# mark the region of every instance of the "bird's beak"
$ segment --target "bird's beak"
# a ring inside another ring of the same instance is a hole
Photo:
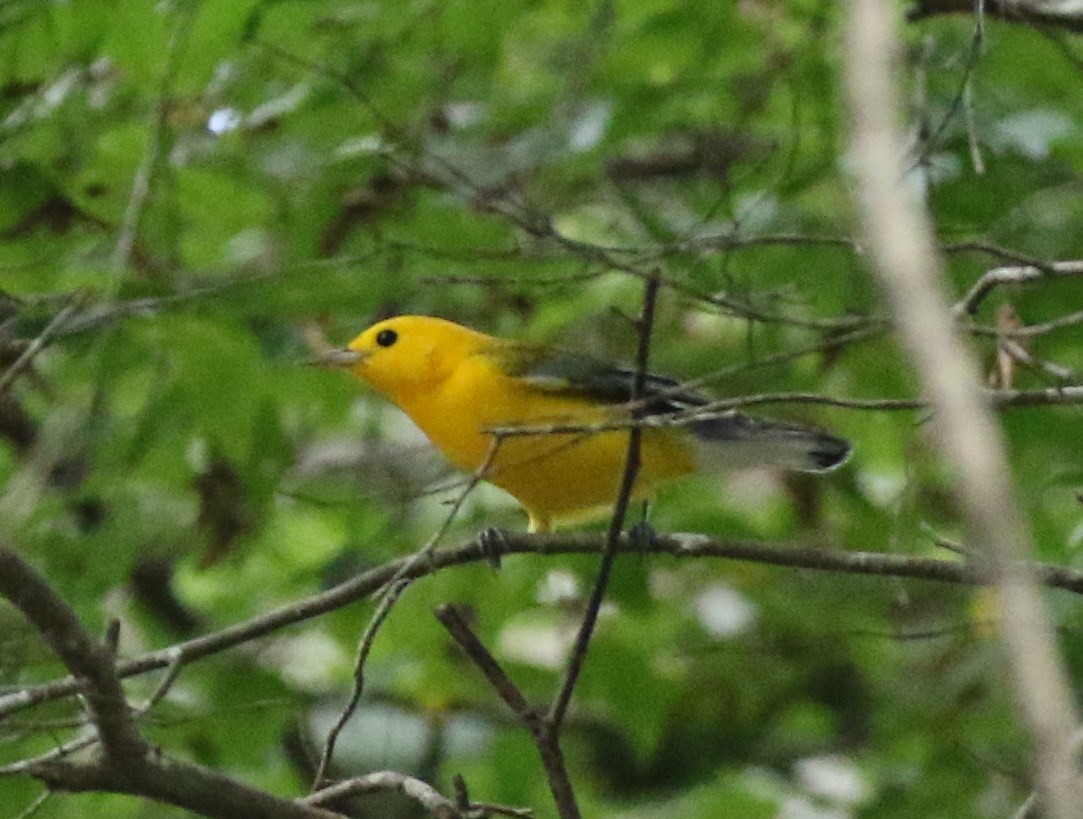
[[[342,349],[332,349],[310,358],[307,363],[316,366],[349,368],[361,362],[367,357],[367,353],[347,348]]]

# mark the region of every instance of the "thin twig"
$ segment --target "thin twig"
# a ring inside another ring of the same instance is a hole
[[[313,782],[313,791],[320,791],[325,781],[339,735],[356,711],[362,697],[364,688],[364,667],[378,630],[403,592],[413,580],[401,578],[393,581],[386,589],[377,608],[364,633],[359,645],[353,674],[354,684],[350,697],[335,723],[328,733]]]
[[[1060,382],[1079,381],[1079,374],[1069,368],[1043,358],[1036,357],[1019,343],[1011,338],[1004,337],[998,340],[998,347],[1006,353],[1014,361],[1037,370]]]
[[[355,795],[377,791],[396,791],[418,803],[426,811],[442,819],[464,819],[463,815],[450,800],[424,781],[395,771],[379,771],[341,781],[320,790],[297,801],[309,805],[329,805]]]
[[[15,819],[30,819],[48,799],[51,795],[50,791],[46,790],[41,793],[22,811],[13,818]]]
[[[113,294],[118,290],[138,237],[141,220],[151,196],[155,176],[164,166],[163,147],[168,135],[170,113],[175,103],[173,87],[185,48],[192,32],[191,20],[195,13],[195,7],[174,6],[177,17],[173,20],[164,56],[164,67],[146,148],[135,174],[110,262],[113,278]]]
[[[39,763],[52,760],[60,759],[99,743],[100,739],[97,733],[91,730],[87,733],[35,757],[20,760],[0,767],[0,777],[21,774],[33,769]]]
[[[338,737],[356,711],[363,694],[364,682],[364,667],[378,631],[402,593],[412,581],[410,574],[417,565],[426,560],[431,560],[434,551],[447,532],[469,494],[485,477],[500,447],[501,438],[493,436],[485,457],[455,500],[441,525],[425,545],[410,557],[382,591],[378,606],[360,641],[354,669],[354,685],[349,699],[327,736],[313,783],[313,790],[321,788],[332,759]]]
[[[364,667],[379,629],[389,615],[392,608],[412,581],[410,573],[421,563],[432,558],[433,552],[452,524],[467,497],[486,475],[491,463],[502,441],[498,436],[493,436],[486,457],[456,498],[441,525],[425,545],[414,553],[380,591],[378,606],[360,640],[353,673],[354,684],[349,698],[338,718],[328,733],[313,782],[312,789],[319,790],[324,784],[338,738],[344,728],[355,713],[363,695],[364,683]]]
[[[853,399],[797,392],[750,395],[719,400],[686,411],[635,419],[615,419],[610,421],[591,423],[575,423],[573,419],[547,424],[492,427],[487,432],[505,437],[553,435],[578,433],[584,435],[629,428],[667,428],[687,425],[716,418],[736,409],[768,404],[810,404],[865,411],[909,411],[929,408],[929,402],[919,399]],[[1083,385],[1066,385],[1030,390],[1001,389],[981,391],[991,406],[997,409],[1006,410],[1062,405],[1075,405],[1083,403]]]
[[[1064,260],[1041,265],[1004,266],[991,269],[981,276],[951,309],[956,319],[974,315],[985,298],[995,287],[1007,284],[1025,284],[1053,277],[1069,277],[1083,275],[1083,260]]]
[[[73,296],[69,302],[54,316],[38,335],[29,342],[16,359],[0,376],[0,397],[6,392],[19,374],[29,366],[33,360],[47,345],[51,340],[61,332],[72,316],[79,308],[85,300],[85,295],[80,293]]]
[[[569,657],[568,664],[562,684],[549,712],[548,718],[554,733],[559,733],[589,646],[617,550],[626,515],[640,467],[641,426],[634,426],[630,429],[624,468],[607,534],[606,541],[597,576]],[[639,342],[636,361],[636,369],[629,402],[635,406],[643,394],[648,368],[650,347],[659,283],[658,278],[647,278],[645,285],[642,314],[638,322]],[[637,420],[643,409],[633,412],[633,420]]]
[[[172,659],[166,669],[166,673],[145,702],[137,710],[137,715],[142,716],[146,714],[156,706],[168,693],[178,678],[185,663],[185,658],[182,652],[174,649]]]
[[[539,719],[539,712],[534,708],[469,626],[467,619],[458,606],[447,604],[434,608],[434,615],[480,671],[502,700],[519,720],[534,730]]]
[[[941,252],[948,255],[962,253],[975,252],[990,256],[1003,262],[1036,267],[1043,267],[1047,264],[1037,257],[989,242],[978,240],[968,240],[959,242],[942,244],[939,248]]]
[[[1075,4],[1068,2],[1048,2],[1044,0],[990,0],[986,3],[988,16],[997,18],[1010,23],[1019,23],[1032,28],[1057,27],[1076,32],[1083,32],[1083,16]],[[973,14],[974,0],[913,0],[907,12],[907,19],[913,21],[944,14]]]
[[[1026,337],[1031,337],[1048,334],[1063,328],[1083,323],[1083,311],[1077,311],[1045,322],[1008,328],[1000,328],[974,324],[962,324],[963,328],[976,335],[1013,338]]]
[[[462,812],[472,816],[480,814],[480,817],[487,817],[493,815],[509,816],[518,819],[533,819],[535,812],[531,809],[511,808],[506,806],[484,803],[473,802],[470,798],[465,781],[461,774],[455,774],[452,781],[455,794],[456,807]]]
[[[929,158],[937,147],[937,143],[959,111],[963,108],[969,86],[981,55],[984,41],[984,14],[978,13],[976,17],[970,48],[967,54],[962,77],[959,88],[951,100],[937,127],[926,137],[919,156],[913,164],[912,168],[925,166],[928,162]],[[979,4],[983,1],[977,0]]]

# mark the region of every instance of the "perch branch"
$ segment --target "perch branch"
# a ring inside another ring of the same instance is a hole
[[[686,533],[656,534],[649,544],[637,544],[622,535],[620,549],[684,559],[722,559],[837,573],[905,578],[965,585],[987,585],[991,579],[981,567],[949,560],[878,552],[815,548],[798,544],[714,539],[702,534]],[[368,571],[323,592],[280,607],[232,626],[117,663],[118,676],[127,678],[170,667],[179,653],[186,663],[211,656],[366,599],[392,581],[411,558],[405,556]],[[598,554],[605,544],[605,534],[581,532],[538,534],[505,532],[496,544],[474,540],[456,547],[437,550],[428,561],[414,565],[407,576],[416,579],[454,566],[492,560],[492,549],[499,548],[502,555],[532,554],[548,557],[565,554]],[[34,705],[67,697],[84,691],[84,681],[67,677],[0,696],[0,720]],[[1083,572],[1049,563],[1029,562],[1023,565],[1047,586],[1083,596]]]

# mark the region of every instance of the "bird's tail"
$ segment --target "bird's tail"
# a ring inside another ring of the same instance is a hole
[[[755,419],[735,411],[707,420],[697,421],[689,427],[701,444],[699,448],[701,464],[706,469],[724,469],[757,466],[772,466],[808,472],[826,472],[837,468],[847,460],[852,447],[848,441],[813,427],[779,421]]]

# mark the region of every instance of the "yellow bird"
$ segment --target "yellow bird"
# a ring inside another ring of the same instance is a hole
[[[547,425],[580,426],[627,420],[635,373],[577,353],[493,337],[436,317],[403,315],[379,322],[360,333],[346,348],[328,353],[322,361],[346,367],[402,409],[457,468],[474,473],[485,464],[484,479],[511,494],[528,512],[531,532],[547,532],[554,525],[582,521],[613,507],[618,492],[628,447],[627,429],[591,433],[569,432],[502,437],[494,450],[492,428]],[[751,417],[732,411],[682,426],[642,429],[641,464],[632,499],[649,500],[663,482],[707,468],[770,465],[810,472],[826,472],[844,463],[851,448],[847,441],[811,427]],[[664,416],[693,411],[711,400],[667,378],[647,375],[642,396],[645,416]]]

